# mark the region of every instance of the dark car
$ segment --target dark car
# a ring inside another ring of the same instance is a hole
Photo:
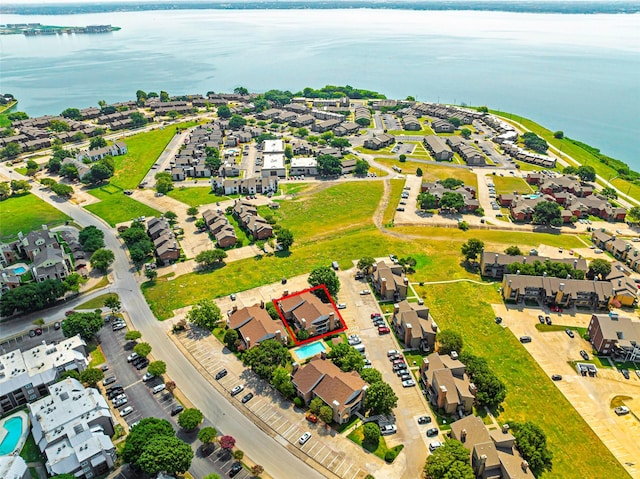
[[[145,358],[145,359],[137,364],[136,367],[137,370],[141,370],[149,365],[149,360]]]
[[[227,370],[225,369],[223,369],[217,373],[215,377],[216,380],[220,380],[221,379],[227,375]]]
[[[426,424],[431,423],[432,420],[431,417],[427,416],[422,416],[417,419],[418,424]]]
[[[626,369],[622,369],[621,372],[625,379],[630,379],[630,375],[628,370]]]
[[[581,357],[585,360],[589,360],[589,356],[587,352],[584,350],[580,350],[580,353]]]
[[[234,477],[241,471],[243,467],[241,463],[239,462],[235,462],[232,466],[228,474],[230,478],[231,477]]]
[[[250,392],[244,396],[243,397],[241,400],[242,403],[244,404],[251,400],[254,396],[254,394]]]
[[[134,366],[136,366],[141,362],[145,361],[146,359],[145,357],[137,356],[131,360],[131,364]]]
[[[545,320],[543,316],[542,315],[538,315],[538,319],[541,324],[544,324],[545,322]]]
[[[429,437],[437,436],[439,432],[440,431],[436,428],[431,428],[427,430],[426,435]]]
[[[519,339],[521,343],[528,343],[532,341],[532,338],[529,336],[521,336]]]
[[[502,319],[501,317],[496,317],[495,320],[496,324],[501,324],[503,320]]]
[[[549,316],[545,316],[545,321],[547,325],[552,325],[552,321],[550,317]]]
[[[34,329],[33,329],[29,331],[29,336],[31,337],[35,337],[36,335],[36,333]]]
[[[574,332],[572,330],[568,329],[565,330],[565,331],[567,335],[571,338],[574,338]]]
[[[176,405],[175,407],[171,409],[171,413],[170,411],[171,416],[175,416],[184,410],[184,407],[181,405]]]
[[[554,381],[558,381],[562,380],[562,376],[558,374],[555,374],[551,376],[551,379]]]
[[[43,328],[36,328],[35,330],[35,334],[39,336],[40,335],[42,335],[43,330],[41,329]]]
[[[54,328],[55,330],[59,330],[61,327],[61,326],[60,322],[55,322],[54,324]]]

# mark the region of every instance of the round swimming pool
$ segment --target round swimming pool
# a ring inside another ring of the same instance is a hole
[[[15,450],[21,437],[23,428],[23,419],[19,415],[6,420],[2,426],[7,432],[0,444],[0,455],[5,455],[13,453]]]

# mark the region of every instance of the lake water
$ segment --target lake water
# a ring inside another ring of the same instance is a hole
[[[122,12],[86,15],[34,16],[3,15],[2,23],[37,22],[68,26],[111,23],[123,30],[103,35],[70,35],[46,37],[0,36],[0,91],[16,94],[20,101],[19,108],[32,115],[55,114],[70,106],[81,107],[134,98],[136,90],[154,91],[165,90],[171,94],[227,92],[240,85],[257,92],[274,88],[295,91],[303,88],[345,84],[379,91],[394,99],[414,95],[418,100],[483,105],[523,115],[590,144],[640,170],[640,158],[636,135],[640,118],[640,15],[576,15],[456,11],[349,10],[223,10]]]

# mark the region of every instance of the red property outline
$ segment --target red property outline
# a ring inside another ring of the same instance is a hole
[[[321,283],[321,285],[316,286],[285,296],[273,300],[273,303],[278,314],[290,337],[296,346],[302,345],[319,340],[323,338],[334,334],[343,332],[348,329],[345,322],[335,304],[325,285]],[[314,291],[322,288],[329,299],[333,309],[340,321],[342,327],[323,334],[314,336],[302,341],[297,340],[293,331],[287,322],[279,306],[279,302],[284,299],[294,297],[301,294]]]

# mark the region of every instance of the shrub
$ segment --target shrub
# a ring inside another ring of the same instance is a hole
[[[392,463],[395,459],[397,455],[397,454],[395,450],[388,450],[385,454],[385,461],[388,463]]]
[[[295,397],[293,400],[294,405],[299,408],[305,407],[304,406],[304,401],[303,399],[299,397]]]

